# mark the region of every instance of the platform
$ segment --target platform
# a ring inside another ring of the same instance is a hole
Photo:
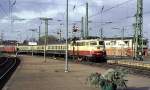
[[[102,73],[106,70],[98,67],[94,67],[86,65],[71,63],[69,63],[69,66],[70,72],[65,73],[64,70],[65,62],[51,59],[47,59],[46,64],[44,61],[42,57],[41,57],[21,56],[22,60],[20,61],[22,61],[20,65],[15,72],[11,78],[8,82],[3,89],[4,90],[99,90],[98,88],[92,87],[87,84],[86,83],[86,79],[90,73],[96,72],[100,72]],[[136,76],[134,75],[128,75],[128,86],[130,89],[131,90],[150,90],[150,78]]]
[[[145,68],[150,69],[150,61],[149,60],[145,61],[142,61],[130,60],[131,59],[127,60],[121,59],[123,60],[107,60],[107,63],[112,64],[126,65],[131,66]]]

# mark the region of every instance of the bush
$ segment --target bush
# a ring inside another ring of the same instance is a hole
[[[123,88],[127,88],[126,84],[127,80],[126,81],[125,77],[127,73],[128,72],[122,69],[110,69],[108,70],[102,75],[101,73],[97,73],[96,71],[96,73],[92,73],[87,79],[87,80],[90,84],[95,86],[96,87],[101,88],[103,90],[115,90],[119,87]]]

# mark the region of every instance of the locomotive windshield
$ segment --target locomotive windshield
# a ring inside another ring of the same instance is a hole
[[[99,41],[99,45],[104,45],[104,41]]]
[[[97,45],[97,42],[90,42],[90,45]]]

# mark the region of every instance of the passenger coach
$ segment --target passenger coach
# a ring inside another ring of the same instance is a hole
[[[98,61],[102,61],[105,60],[106,56],[105,45],[104,46],[104,41],[99,39],[91,39],[87,40],[77,40],[73,42],[73,41],[69,43],[68,48],[68,52],[69,56],[74,57],[81,58],[79,59],[85,60],[96,61],[94,60]],[[44,45],[38,45],[32,46],[26,45],[22,45],[20,46],[13,46],[13,52],[23,53],[25,54],[29,53],[38,54],[43,54],[44,52],[44,47],[45,49]],[[58,55],[65,56],[66,46],[66,44],[49,44],[51,45],[46,45],[46,53],[50,55],[54,55],[56,56]],[[6,48],[5,46],[4,48]]]

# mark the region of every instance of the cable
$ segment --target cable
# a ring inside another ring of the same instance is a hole
[[[136,16],[134,15],[130,15],[132,16],[127,16],[123,18],[121,18],[114,22],[112,23],[118,23],[121,22],[126,19],[134,18]],[[146,12],[145,13],[144,11],[143,16],[149,14],[150,14],[150,11]],[[119,21],[120,22],[118,22],[118,21]]]
[[[104,13],[111,10],[115,8],[123,5],[131,1],[134,1],[132,0],[128,0],[124,2],[111,7],[105,10],[103,10],[103,14]],[[94,17],[100,14],[100,12],[99,12],[95,14],[88,17],[90,18]]]
[[[76,0],[76,2],[74,6],[73,7],[73,12],[76,7],[78,3],[78,0]]]
[[[0,8],[6,16],[9,16],[5,10],[0,3]]]

